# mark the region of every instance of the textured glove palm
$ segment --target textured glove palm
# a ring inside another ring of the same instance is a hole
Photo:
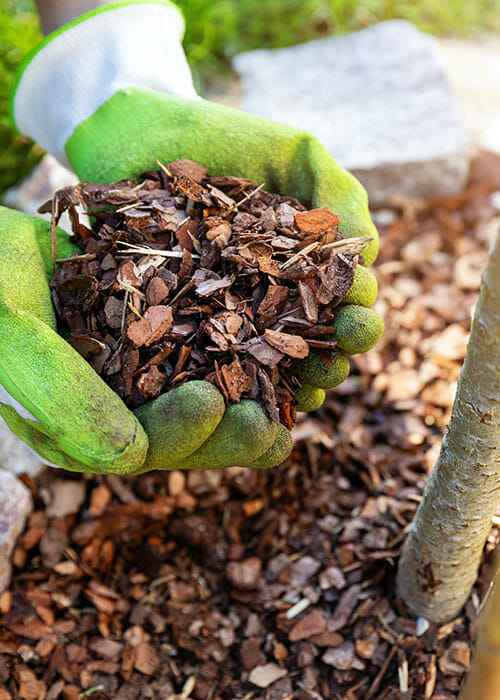
[[[45,458],[71,470],[133,472],[159,468],[218,468],[232,465],[266,467],[280,463],[292,449],[289,431],[272,423],[257,402],[246,401],[226,407],[220,393],[207,382],[188,382],[131,413],[75,351],[56,335],[47,282],[48,236],[47,224],[27,218],[4,212],[0,214],[2,237],[25,241],[17,232],[29,227],[28,243],[12,247],[11,264],[0,267],[0,312],[6,316],[0,346],[0,382],[39,422],[22,419],[13,408],[0,406],[0,412],[14,431]],[[80,178],[96,182],[111,182],[156,167],[156,159],[166,163],[181,157],[201,161],[212,175],[232,175],[248,177],[269,189],[293,196],[313,206],[327,206],[340,216],[343,236],[372,236],[374,240],[363,251],[365,265],[375,260],[379,240],[368,211],[366,193],[357,180],[340,168],[320,143],[309,134],[209,102],[173,96],[143,88],[132,87],[118,90],[90,116],[75,128],[64,146],[67,159]],[[365,351],[374,345],[383,330],[380,318],[369,307],[376,297],[376,283],[370,272],[359,265],[354,284],[336,317],[334,335],[342,351],[326,362],[314,352],[299,367],[302,384],[297,396],[299,409],[316,409],[324,400],[324,389],[338,385],[349,373],[348,354]],[[28,280],[25,292],[14,299],[3,293],[22,272],[21,257],[40,260],[30,276],[37,279],[37,308],[32,308],[34,295]],[[7,340],[18,336],[20,327],[26,328],[23,344]],[[60,233],[59,254],[70,245]]]

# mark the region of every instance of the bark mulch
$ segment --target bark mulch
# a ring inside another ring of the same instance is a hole
[[[385,316],[387,331],[375,350],[353,359],[353,375],[329,396],[322,410],[298,420],[294,452],[284,465],[266,472],[235,468],[223,472],[153,473],[131,478],[80,476],[49,469],[36,484],[26,477],[35,499],[35,508],[14,553],[15,574],[9,590],[0,596],[0,700],[75,700],[79,698],[130,700],[145,698],[214,700],[240,698],[256,700],[450,700],[456,697],[470,660],[470,645],[481,600],[488,584],[488,557],[499,537],[492,529],[476,586],[459,618],[439,627],[409,617],[394,591],[394,573],[401,547],[436,455],[450,411],[487,250],[499,223],[500,163],[484,155],[474,163],[469,187],[463,195],[427,201],[395,200],[392,208],[374,213],[382,234],[382,250],[377,267],[381,290],[376,309]]]
[[[74,241],[83,252],[61,260],[51,283],[52,297],[59,320],[69,332],[68,341],[132,409],[189,380],[206,380],[217,386],[228,403],[247,398],[261,401],[270,419],[291,429],[296,416],[294,390],[301,385],[295,374],[296,361],[308,356],[311,347],[330,354],[339,343],[332,338],[333,309],[351,288],[359,256],[369,238],[343,239],[338,230],[339,217],[325,207],[309,211],[297,200],[269,193],[245,178],[209,177],[203,165],[183,158],[143,174],[140,180],[124,180],[107,185],[81,183],[60,190],[40,210],[52,213],[54,225],[65,210],[69,210]],[[92,230],[82,223],[76,205],[81,205],[93,217]],[[57,262],[55,245],[52,259]]]

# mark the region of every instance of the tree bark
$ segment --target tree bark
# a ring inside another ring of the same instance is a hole
[[[489,256],[474,317],[466,356],[458,384],[451,420],[443,440],[441,451],[424,493],[423,499],[418,509],[400,561],[397,580],[399,592],[412,613],[436,622],[443,622],[456,616],[466,600],[476,577],[482,551],[500,496],[500,233]]]
[[[498,567],[493,585],[479,618],[476,642],[472,660],[472,664],[459,700],[498,700],[500,696],[500,577]],[[496,552],[496,558],[497,566],[500,552]]]

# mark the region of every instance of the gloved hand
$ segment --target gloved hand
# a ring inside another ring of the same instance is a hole
[[[86,181],[111,182],[156,167],[156,160],[166,163],[182,157],[203,162],[211,175],[232,175],[248,177],[270,189],[296,197],[313,206],[327,206],[340,216],[343,236],[371,236],[375,239],[362,251],[365,266],[375,260],[379,239],[369,215],[365,190],[354,178],[339,167],[320,143],[309,134],[197,98],[180,42],[183,30],[183,21],[174,6],[163,2],[117,3],[88,14],[47,39],[22,67],[11,107],[18,129],[34,138]],[[259,404],[249,400],[225,408],[219,392],[207,382],[188,382],[134,411],[150,439],[146,459],[141,458],[145,438],[133,416],[95,374],[91,383],[83,378],[94,371],[52,331],[34,346],[28,340],[22,348],[0,345],[0,380],[12,396],[36,415],[35,408],[44,407],[43,415],[57,415],[57,430],[50,433],[52,461],[63,466],[86,471],[138,472],[156,468],[213,468],[237,465],[265,467],[280,463],[291,450],[291,437],[284,427],[272,424]],[[312,410],[322,403],[325,389],[344,381],[349,371],[348,355],[372,348],[382,332],[382,321],[369,307],[377,294],[375,279],[367,269],[358,265],[354,284],[336,315],[334,335],[342,352],[323,362],[324,355],[311,353],[298,369],[303,383],[297,395],[299,409]],[[14,430],[45,457],[25,429],[25,421],[0,406],[0,411]],[[135,435],[115,432],[115,442],[109,436],[107,444],[94,428],[104,424],[134,426]],[[80,407],[78,433],[89,436],[84,451],[74,439],[73,412],[66,413],[67,403]],[[35,388],[45,353],[55,358],[44,376],[45,394]],[[17,383],[18,352],[25,353],[22,392]],[[8,334],[15,336],[20,319],[18,310],[10,312]],[[37,237],[38,255],[48,255],[46,234]],[[123,461],[120,453],[131,449],[132,458]],[[95,461],[105,446],[107,458]],[[51,380],[58,366],[59,379]],[[0,293],[5,283],[0,275]]]

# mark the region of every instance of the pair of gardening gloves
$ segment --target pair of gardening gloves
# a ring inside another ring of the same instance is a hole
[[[358,264],[354,284],[336,314],[334,323],[339,352],[328,361],[314,351],[303,361],[298,372],[303,383],[297,393],[298,409],[318,409],[324,398],[324,390],[340,384],[349,374],[348,355],[366,351],[376,343],[382,333],[382,321],[371,308],[377,293],[376,281],[367,267],[376,259],[378,234],[369,216],[366,193],[354,177],[340,168],[322,145],[310,134],[200,99],[194,90],[191,74],[182,49],[183,20],[177,9],[169,2],[117,2],[86,14],[46,38],[21,66],[12,101],[12,116],[20,132],[30,136],[87,182],[109,183],[156,167],[156,160],[166,163],[183,157],[204,163],[210,175],[245,176],[273,191],[296,197],[314,207],[326,206],[339,215],[344,237],[373,236],[363,252],[363,266]],[[79,472],[130,474],[156,469],[219,468],[231,466],[272,467],[285,459],[292,448],[290,432],[269,420],[260,403],[248,400],[226,406],[221,394],[210,382],[190,381],[131,412],[76,351],[58,335],[49,287],[52,270],[49,222],[0,207],[0,414],[12,431],[48,463]],[[57,257],[69,257],[75,249],[65,232],[57,229]]]

